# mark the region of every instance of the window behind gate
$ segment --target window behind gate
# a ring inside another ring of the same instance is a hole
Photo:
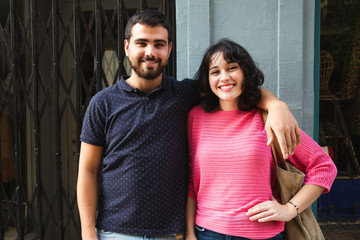
[[[16,0],[0,1],[0,160],[0,239],[10,238],[25,239],[81,239],[79,219],[76,200],[76,184],[80,144],[79,137],[83,118],[90,99],[98,91],[117,82],[120,75],[127,74],[130,69],[123,52],[124,30],[128,17],[141,9],[150,8],[158,9],[166,14],[172,23],[175,35],[175,0],[34,0],[30,1]],[[166,74],[175,76],[175,44],[166,69]]]

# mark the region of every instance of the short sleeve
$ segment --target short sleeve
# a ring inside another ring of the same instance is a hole
[[[100,146],[104,147],[105,145],[105,105],[96,94],[91,100],[89,105],[83,122],[82,131],[80,136],[80,140],[89,144]]]
[[[301,141],[301,145],[296,147],[294,155],[289,156],[289,162],[300,170],[305,173],[305,177],[304,184],[311,184],[323,187],[325,188],[324,193],[329,191],[335,178],[337,174],[337,170],[335,164],[327,153],[311,138],[305,133],[301,131],[302,140]]]

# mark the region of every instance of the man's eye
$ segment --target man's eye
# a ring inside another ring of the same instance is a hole
[[[147,45],[143,42],[137,42],[136,45],[143,46]]]

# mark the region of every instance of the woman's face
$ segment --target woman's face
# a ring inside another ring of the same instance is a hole
[[[242,92],[242,85],[244,77],[243,72],[238,63],[234,62],[228,62],[225,60],[222,52],[218,52],[211,56],[212,61],[210,62],[209,69],[209,82],[211,89],[214,93],[219,99],[219,104],[220,110],[227,111],[234,110],[238,109],[238,103],[239,97]]]

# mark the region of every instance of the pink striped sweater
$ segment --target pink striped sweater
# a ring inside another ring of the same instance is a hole
[[[276,221],[265,223],[251,222],[245,214],[248,209],[257,204],[271,199],[273,186],[275,182],[275,168],[270,147],[266,146],[267,138],[260,110],[256,109],[248,112],[238,110],[232,111],[215,111],[207,114],[200,106],[196,106],[190,112],[188,118],[188,132],[190,155],[190,171],[189,196],[197,202],[196,224],[207,229],[224,234],[255,239],[271,238],[284,230],[284,223]],[[337,172],[336,168],[331,159],[320,146],[302,131],[302,145],[297,147],[294,155],[289,157],[289,162],[306,173],[305,184],[313,184],[325,187],[325,192],[329,191]]]

